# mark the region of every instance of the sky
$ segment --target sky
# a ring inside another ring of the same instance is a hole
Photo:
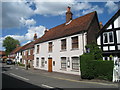
[[[75,0],[34,0],[10,0],[12,1],[6,0],[4,0],[0,2],[0,21],[1,19],[0,26],[0,50],[5,50],[2,46],[3,40],[7,37],[9,36],[20,41],[21,46],[22,46],[29,42],[33,40],[33,37],[36,32],[39,39],[44,33],[45,28],[50,29],[58,25],[65,23],[66,19],[66,15],[65,15],[67,7],[70,6],[73,14],[73,19],[77,18],[84,15],[94,11],[97,11],[98,19],[100,21],[104,24],[118,11],[118,1],[112,0],[110,1],[106,0],[102,1],[102,0],[98,2],[99,1],[91,1]]]

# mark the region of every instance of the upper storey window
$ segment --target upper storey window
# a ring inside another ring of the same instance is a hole
[[[105,32],[103,35],[103,43],[113,43],[114,42],[113,33],[114,32]]]
[[[61,40],[61,50],[66,50],[66,39],[62,39],[64,40]]]
[[[39,45],[37,45],[37,53],[39,53]]]
[[[48,47],[48,52],[52,52],[52,45],[53,47],[52,42],[47,43],[49,44]]]
[[[72,49],[78,49],[78,36],[74,37],[72,37]]]

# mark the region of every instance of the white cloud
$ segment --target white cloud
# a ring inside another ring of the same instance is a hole
[[[82,13],[83,15],[89,13],[93,11],[97,11],[98,14],[102,14],[104,10],[104,9],[99,7],[96,5],[88,9],[84,10],[83,11]]]
[[[1,16],[2,20],[1,18],[2,22],[2,28],[18,27],[20,26],[20,19],[21,17],[25,18],[29,18],[30,16],[34,14],[33,10],[30,8],[28,4],[25,3],[27,2],[19,2],[15,1],[17,2],[2,2],[2,18]]]
[[[104,6],[108,8],[108,13],[111,13],[117,10],[118,9],[118,5],[113,2],[115,1],[107,1],[106,5]]]
[[[21,35],[8,35],[4,37],[0,37],[0,44],[1,46],[2,44],[4,39],[9,36],[14,38],[15,39],[19,40],[20,42],[20,44],[21,42],[23,46],[24,45],[27,41],[27,43],[31,41],[33,41],[34,36],[35,32],[37,34],[37,38],[41,37],[44,33],[45,27],[43,26],[38,26],[34,27],[30,27],[28,30],[28,32],[24,35],[19,36]],[[1,51],[3,49],[2,46],[0,48]],[[25,43],[23,43],[24,41]]]
[[[43,26],[38,26],[36,27],[31,27],[28,29],[28,33],[25,34],[25,38],[28,40],[33,40],[34,34],[37,33],[38,38],[42,36],[44,33],[45,27]]]
[[[25,19],[22,17],[21,17],[20,21],[22,25],[30,27],[31,26],[36,24],[36,21],[33,19]]]
[[[75,0],[69,0],[69,2],[67,2],[68,0],[67,1],[63,0],[60,2],[59,2],[56,0],[49,0],[45,1],[47,0],[41,0],[40,2],[36,2],[39,0],[34,0],[34,2],[36,6],[36,10],[34,11],[37,15],[38,14],[46,16],[50,15],[54,16],[61,15],[65,15],[66,10],[67,6],[71,6],[71,9],[74,11],[84,10],[84,13],[81,14],[86,14],[93,11],[97,11],[99,14],[103,13],[103,8],[100,8],[100,7],[96,5],[92,5],[91,3],[87,2],[79,2]]]

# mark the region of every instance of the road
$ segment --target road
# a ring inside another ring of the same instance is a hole
[[[92,88],[97,88],[97,90],[101,88],[101,89],[106,90],[118,90],[118,85],[116,84],[107,84],[91,83],[83,82],[77,81],[79,82],[75,81],[72,81],[60,79],[50,77],[46,75],[40,74],[38,74],[31,72],[28,71],[23,68],[16,66],[12,65],[8,65],[4,64],[1,72],[2,74],[2,86],[3,90],[5,88],[38,88],[43,90],[44,89],[49,89],[60,90],[64,90],[69,88],[69,89],[71,88],[73,90],[76,88],[76,89],[80,90],[80,88],[87,88],[84,90]]]

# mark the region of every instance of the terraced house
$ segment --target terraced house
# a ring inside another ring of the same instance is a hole
[[[34,68],[45,70],[49,72],[53,72],[51,71],[65,73],[71,74],[80,75],[80,61],[79,56],[86,52],[85,45],[91,43],[92,41],[96,41],[96,35],[97,33],[100,29],[99,23],[96,11],[77,18],[76,19],[72,19],[72,15],[73,15],[70,9],[70,7],[67,8],[66,17],[66,22],[60,25],[50,29],[46,29],[44,35],[36,40],[35,43],[34,48],[35,46],[34,55]]]

